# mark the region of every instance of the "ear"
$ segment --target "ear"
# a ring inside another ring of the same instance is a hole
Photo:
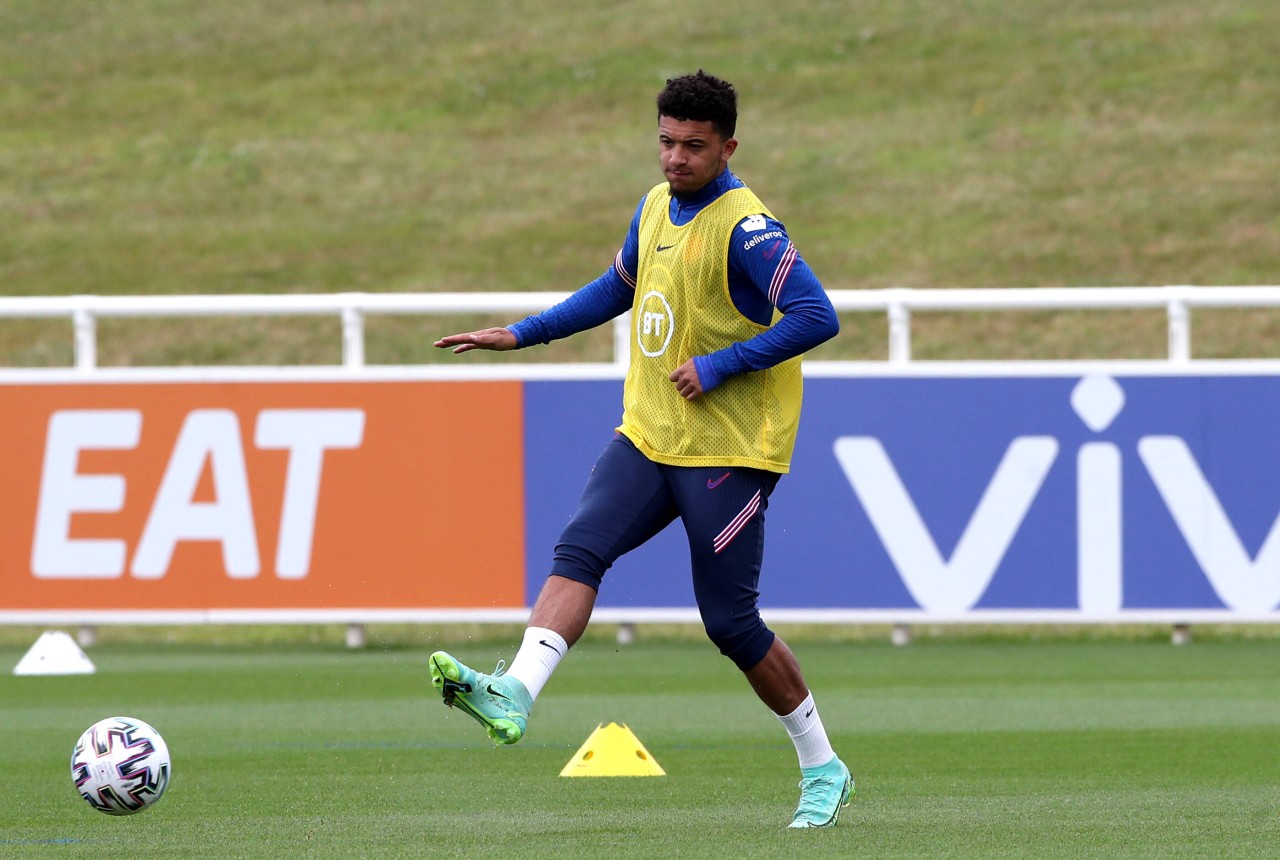
[[[737,148],[738,142],[736,138],[730,138],[725,141],[722,156],[723,161],[727,162]]]

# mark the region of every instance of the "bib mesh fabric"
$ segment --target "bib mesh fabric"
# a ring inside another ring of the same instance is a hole
[[[624,389],[624,416],[619,430],[655,462],[686,466],[746,466],[784,473],[788,471],[800,412],[802,385],[799,355],[769,369],[737,375],[690,403],[679,395],[668,375],[692,356],[705,355],[754,336],[766,328],[739,314],[729,295],[727,255],[736,224],[749,215],[770,213],[747,187],[730,190],[682,226],[672,225],[669,215],[670,190],[664,182],[648,193],[639,225],[639,259],[629,366]]]

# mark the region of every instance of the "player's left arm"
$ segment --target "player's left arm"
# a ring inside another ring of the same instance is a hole
[[[760,334],[707,355],[693,357],[691,370],[696,371],[696,386],[702,394],[713,389],[734,375],[768,368],[808,351],[835,336],[840,329],[837,315],[821,283],[792,243],[783,225],[774,219],[754,217],[746,219],[735,227],[729,248],[730,295],[740,313],[762,325],[769,325],[775,308],[782,313],[781,319]]]

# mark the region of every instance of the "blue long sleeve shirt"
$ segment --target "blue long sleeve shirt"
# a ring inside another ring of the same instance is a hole
[[[706,355],[693,357],[701,386],[707,392],[737,374],[768,368],[809,350],[834,336],[839,330],[838,318],[821,284],[792,244],[783,225],[773,218],[751,216],[736,224],[728,253],[728,284],[731,301],[744,317],[769,327],[775,307],[783,314],[778,322],[759,334]],[[639,226],[644,198],[640,199],[623,245],[610,268],[559,304],[510,326],[519,348],[550,342],[599,325],[632,308],[638,274]],[[693,195],[671,197],[670,218],[675,225],[684,225],[725,192],[745,185],[727,169]]]

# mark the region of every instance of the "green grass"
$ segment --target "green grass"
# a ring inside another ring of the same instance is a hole
[[[1280,837],[1280,787],[1274,751],[1280,746],[1280,670],[1273,641],[1215,637],[1181,649],[1153,639],[928,639],[903,649],[872,641],[793,638],[833,740],[858,777],[858,798],[834,830],[798,834],[783,829],[797,797],[795,757],[777,721],[757,704],[739,675],[704,642],[644,638],[625,649],[595,637],[576,648],[538,702],[529,735],[514,748],[493,749],[472,721],[434,701],[425,680],[426,646],[379,646],[353,653],[334,643],[248,646],[111,642],[90,649],[99,673],[83,677],[0,677],[0,723],[6,727],[0,753],[0,854],[7,856],[101,856],[105,854],[208,857],[364,856],[675,857],[1270,857]],[[162,729],[174,756],[174,781],[159,805],[138,816],[118,820],[93,812],[73,793],[66,764],[76,735],[94,720],[117,712],[141,716]],[[599,722],[626,722],[669,774],[661,778],[563,779],[557,774]],[[462,658],[482,665],[511,654],[504,644],[475,640],[451,646]],[[24,647],[3,644],[0,665],[15,663]]]
[[[790,4],[743,0],[721,14],[694,15],[668,0],[626,2],[499,0],[440,7],[407,0],[362,3],[163,0],[10,0],[0,10],[0,292],[17,295],[573,289],[609,266],[639,196],[658,179],[652,99],[667,76],[703,67],[732,79],[742,91],[741,142],[733,165],[788,225],[799,247],[829,288],[1275,283],[1280,240],[1274,115],[1280,99],[1280,6],[1269,0],[871,0]],[[916,323],[917,354],[925,358],[1161,357],[1166,349],[1160,316],[985,315],[923,318]],[[336,322],[188,323],[112,322],[102,332],[103,364],[335,363]],[[1252,310],[1196,314],[1196,354],[1232,357],[1280,354],[1280,312]],[[0,365],[69,364],[70,325],[0,321]],[[426,343],[455,323],[439,319],[378,326],[368,341],[371,362],[438,361]],[[816,357],[884,357],[884,320],[855,317]],[[608,337],[575,342],[566,357],[600,359],[610,348]]]

